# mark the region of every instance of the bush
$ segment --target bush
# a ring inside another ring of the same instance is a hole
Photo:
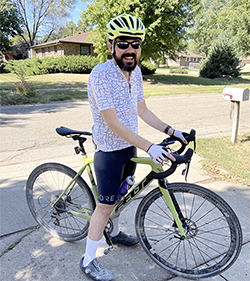
[[[188,69],[174,68],[170,68],[170,72],[169,70],[170,73],[183,74],[188,74]]]
[[[36,94],[35,89],[36,91],[35,87],[32,83],[25,81],[21,81],[23,82],[18,82],[14,83],[15,90],[19,93],[22,94],[27,97],[34,97]]]
[[[72,73],[76,73],[89,74],[93,68],[93,67],[99,63],[99,59],[95,58],[97,57],[88,56],[72,55],[73,56],[62,57],[58,62],[58,70],[59,72]]]
[[[142,61],[141,66],[142,75],[145,75],[154,74],[157,68],[155,65],[149,62]]]
[[[1,58],[0,61],[0,73],[5,73],[10,71],[6,71],[5,68],[6,64]]]
[[[22,70],[27,76],[34,75],[38,75],[54,73],[59,73],[57,72],[66,73],[81,73],[86,74],[90,73],[93,67],[99,63],[99,59],[95,57],[89,56],[83,56],[77,55],[79,56],[71,55],[73,56],[57,57],[45,57],[40,59],[38,58],[33,58],[22,60],[13,60],[9,61],[5,67],[5,69],[13,73],[18,74]]]
[[[200,76],[206,78],[214,79],[215,78],[236,78],[240,76],[240,73],[241,67],[239,58],[237,58],[231,47],[227,45],[222,44],[214,47],[209,54],[206,60],[201,63],[200,68]]]

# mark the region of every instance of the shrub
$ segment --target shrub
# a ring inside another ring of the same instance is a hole
[[[6,64],[1,58],[0,61],[0,73],[5,73],[10,71],[6,71],[5,68]]]
[[[170,73],[183,74],[188,74],[188,69],[174,68],[170,68],[170,72],[169,70]]]
[[[22,67],[22,70],[27,76],[32,75],[37,75],[62,72],[60,73],[81,73],[86,74],[90,73],[93,67],[99,63],[99,59],[95,57],[89,56],[71,55],[73,56],[56,57],[33,58],[22,60],[13,60],[9,61],[5,67],[5,69],[10,71],[16,74],[20,72]]]
[[[14,83],[15,90],[19,93],[22,94],[27,97],[32,97],[36,95],[35,89],[36,90],[34,85],[32,83],[25,81],[21,81],[23,82],[18,82]]]
[[[221,44],[220,45],[216,45],[211,51],[208,56],[207,59],[202,62],[200,66],[200,76],[206,78],[214,79],[215,78],[236,78],[240,76],[240,72],[241,68],[240,61],[229,45]]]
[[[145,75],[154,74],[157,68],[154,64],[150,63],[151,62],[142,61],[141,66],[142,75]]]

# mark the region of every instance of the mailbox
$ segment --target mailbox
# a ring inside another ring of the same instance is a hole
[[[235,88],[225,87],[223,90],[223,98],[227,100],[234,101],[244,101],[249,100],[249,89],[247,88]]]

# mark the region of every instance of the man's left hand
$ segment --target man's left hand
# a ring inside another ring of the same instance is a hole
[[[177,138],[179,138],[183,143],[188,144],[188,143],[182,133],[182,131],[176,130],[174,130],[173,135],[174,136]]]

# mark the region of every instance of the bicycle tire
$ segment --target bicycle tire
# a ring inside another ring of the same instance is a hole
[[[80,208],[84,208],[92,213],[95,207],[95,201],[92,193],[89,187],[82,177],[78,176],[75,180],[73,188],[69,195],[65,196],[60,200],[56,209],[52,207],[52,202],[54,202],[66,187],[66,185],[75,177],[76,172],[70,168],[62,164],[56,163],[44,163],[35,168],[28,177],[26,184],[26,197],[29,208],[35,220],[53,236],[62,240],[70,242],[79,240],[86,237],[89,225],[89,221],[88,220],[60,210],[65,210],[70,207],[70,210],[72,210],[80,212]]]
[[[195,184],[181,183],[173,183],[167,185],[168,190],[173,193],[184,216],[183,223],[185,226],[186,238],[181,239],[178,229],[175,225],[172,215],[159,188],[152,190],[140,203],[138,207],[135,219],[136,232],[143,248],[152,260],[173,275],[181,276],[185,278],[194,279],[210,277],[218,274],[230,267],[235,261],[240,253],[242,242],[242,230],[238,218],[230,206],[217,194],[205,188]]]

